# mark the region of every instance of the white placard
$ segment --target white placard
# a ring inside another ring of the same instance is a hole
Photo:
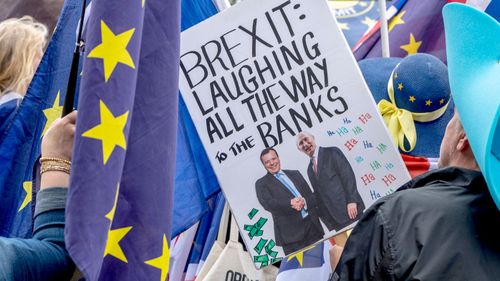
[[[325,0],[270,0],[266,1],[246,0],[183,32],[181,38],[180,89],[223,191],[235,216],[245,243],[258,268],[352,227],[362,211],[380,197],[391,193],[410,178],[398,152],[393,145],[355,60]],[[279,156],[272,150],[261,156],[261,152],[267,147],[273,147]],[[277,156],[284,174],[277,174]],[[316,156],[314,165],[311,156]],[[311,150],[316,143],[317,150]]]

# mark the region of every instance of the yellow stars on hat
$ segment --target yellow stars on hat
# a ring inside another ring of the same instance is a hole
[[[46,118],[46,122],[43,130],[41,136],[43,136],[52,123],[58,118],[61,117],[62,110],[63,106],[60,105],[60,91],[58,91],[54,101],[52,107],[43,110],[43,112]]]
[[[161,270],[161,281],[165,281],[168,273],[169,267],[169,262],[170,252],[166,236],[164,233],[163,238],[163,242],[162,253],[159,257],[148,260],[144,262],[144,263],[157,268]]]
[[[82,136],[89,138],[97,139],[102,141],[103,157],[103,164],[106,164],[111,154],[117,145],[126,150],[126,141],[125,136],[123,131],[125,127],[127,121],[128,115],[128,111],[119,116],[115,117],[112,113],[106,106],[102,100],[100,100],[100,123],[96,126],[83,133]]]
[[[348,23],[338,22],[338,24],[342,31],[343,30],[348,30],[350,29]]]
[[[102,43],[98,45],[89,53],[88,58],[99,58],[103,60],[105,81],[107,82],[114,70],[117,64],[121,63],[135,69],[134,63],[129,53],[126,48],[136,28],[133,28],[117,35],[115,35],[105,22],[101,20],[101,35]]]
[[[287,261],[290,261],[295,258],[299,264],[300,267],[303,266],[303,256],[305,252],[315,247],[313,246],[311,246],[293,255],[290,255],[287,259]]]
[[[110,220],[110,226],[103,256],[105,257],[108,255],[112,256],[126,263],[129,263],[119,243],[128,233],[132,228],[132,226],[125,227],[116,229],[111,229],[116,209],[120,187],[118,184],[114,202],[110,212],[107,213],[105,217]]]
[[[406,12],[406,10],[404,11],[402,11],[395,16],[394,17],[390,22],[388,26],[389,33],[391,31],[398,25],[404,24],[405,22],[403,19],[403,17]]]
[[[441,99],[439,102],[440,106],[441,105],[445,103],[445,99]]]
[[[368,17],[365,17],[364,20],[363,20],[360,22],[368,26],[369,27],[374,26],[372,25],[376,24],[377,21]]]
[[[410,96],[409,99],[409,101],[413,103],[414,101],[415,103],[416,98],[414,96]]]
[[[410,34],[409,43],[405,45],[399,47],[407,52],[407,55],[418,53],[418,50],[422,43],[422,41],[416,41],[414,36],[411,32]]]
[[[26,181],[24,182],[23,183],[23,188],[26,194],[24,199],[18,211],[19,212],[21,212],[32,200],[32,182],[30,181]]]
[[[398,83],[398,87],[397,87],[399,91],[402,91],[403,87],[403,83]]]
[[[426,102],[425,100],[425,105],[427,106],[431,106],[432,102],[431,100],[427,100]]]

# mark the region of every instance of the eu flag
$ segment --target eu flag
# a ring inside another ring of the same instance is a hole
[[[437,57],[446,63],[446,55],[443,20],[441,11],[447,0],[407,0],[396,15],[388,22],[390,53],[392,57],[405,57],[412,54],[419,53],[428,53]],[[381,49],[380,32],[377,32],[365,41],[354,53],[357,60],[373,57],[380,57],[382,54]]]
[[[92,4],[92,12],[87,23],[86,50],[80,92],[70,191],[67,208],[66,244],[72,258],[88,280],[165,280],[168,273],[169,245],[172,222],[172,196],[174,175],[178,93],[179,28],[180,0],[135,0],[131,1],[95,0]]]
[[[51,40],[48,46],[26,94],[19,108],[9,120],[9,124],[2,124],[2,128],[7,128],[0,136],[0,236],[15,237],[31,237],[31,232],[33,189],[33,167],[40,154],[41,137],[52,122],[61,115],[62,103],[64,99],[76,37],[76,30],[80,15],[83,1],[74,0],[66,0]]]

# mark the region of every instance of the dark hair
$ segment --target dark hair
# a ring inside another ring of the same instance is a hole
[[[274,151],[279,158],[279,156],[277,152],[274,148],[270,147],[263,149],[260,155],[260,158],[262,162],[262,157],[267,154],[271,152],[272,151]]]

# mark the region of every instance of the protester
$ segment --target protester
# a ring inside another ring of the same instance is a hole
[[[500,229],[496,226],[500,225],[500,214],[492,199],[483,176],[480,172],[457,112],[447,126],[441,148],[440,169],[421,175],[403,186],[395,193],[379,200],[367,210],[350,236],[331,280],[495,280],[500,274]]]
[[[65,204],[69,183],[69,176],[76,119],[76,112],[72,112],[64,118],[56,120],[48,130],[43,138],[41,150],[42,156],[40,170],[41,175],[40,190],[37,194],[37,199],[34,217],[33,239],[7,238],[0,237],[0,280],[69,280],[74,270],[74,265],[65,248],[64,237],[65,213]]]
[[[46,44],[47,28],[42,24],[27,16],[20,18],[14,18],[6,20],[0,23],[0,123],[0,135],[2,135],[9,120],[13,117],[15,112],[27,90],[29,84],[43,55],[43,49]]]

